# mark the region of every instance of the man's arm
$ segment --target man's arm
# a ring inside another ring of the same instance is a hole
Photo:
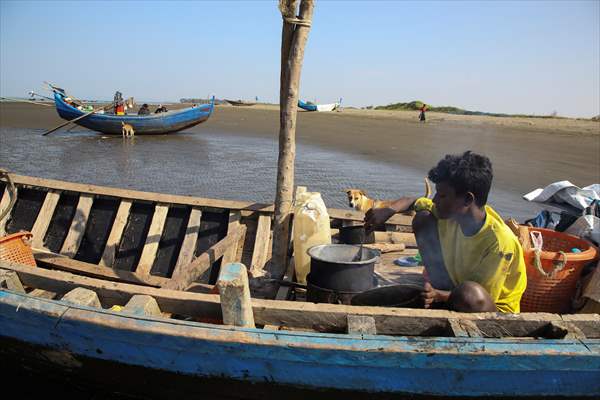
[[[375,226],[383,224],[392,216],[396,213],[406,211],[410,209],[418,198],[416,197],[403,197],[393,201],[392,201],[388,207],[376,208],[372,208],[368,210],[365,216],[365,228],[368,232]]]

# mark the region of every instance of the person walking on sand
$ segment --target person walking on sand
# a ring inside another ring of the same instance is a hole
[[[424,103],[423,103],[421,108],[420,109],[419,119],[421,122],[425,122],[426,120],[425,112],[427,111],[427,105]]]

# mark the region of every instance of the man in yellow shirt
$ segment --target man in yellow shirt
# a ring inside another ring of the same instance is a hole
[[[428,178],[436,184],[436,193],[433,199],[404,197],[392,202],[390,207],[369,210],[365,217],[366,228],[382,224],[394,214],[412,208],[417,212],[413,221],[413,229],[426,270],[427,279],[422,294],[425,306],[429,308],[435,303],[445,303],[449,309],[465,312],[482,312],[497,311],[517,314],[520,310],[520,299],[526,287],[526,272],[522,249],[516,237],[495,211],[486,204],[493,176],[491,161],[486,157],[468,151],[461,155],[448,155],[429,171]]]

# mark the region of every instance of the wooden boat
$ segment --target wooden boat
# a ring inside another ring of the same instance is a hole
[[[165,134],[180,131],[191,127],[206,121],[212,113],[214,108],[214,97],[209,104],[200,105],[179,110],[175,110],[162,113],[145,115],[120,115],[93,113],[74,122],[79,125],[92,130],[106,134],[122,134],[122,123],[131,125],[134,129],[135,135],[158,134]],[[64,93],[54,90],[54,97],[56,109],[60,117],[66,120],[72,120],[86,114],[86,112],[78,109],[66,102]]]
[[[315,111],[324,112],[333,111],[337,109],[340,105],[340,103],[321,104],[319,105],[299,100],[298,102],[298,106],[303,109],[307,111]]]
[[[99,381],[106,388],[154,397],[214,393],[231,397],[258,398],[273,394],[296,398],[336,398],[343,395],[369,396],[498,396],[511,397],[550,396],[600,396],[600,316],[596,314],[561,315],[537,313],[513,315],[490,313],[469,314],[446,311],[321,304],[299,301],[302,293],[281,285],[274,299],[261,298],[260,279],[253,280],[252,310],[256,328],[222,325],[223,311],[219,294],[212,294],[220,266],[243,262],[254,277],[269,269],[272,205],[142,192],[13,175],[18,197],[9,218],[0,224],[0,232],[31,231],[37,267],[0,261],[0,354],[6,366],[44,372],[62,372],[79,383]],[[401,231],[382,234],[404,238],[405,254],[414,254],[414,236],[408,230],[411,218],[396,214],[390,225]],[[376,269],[380,276],[415,276],[406,269],[381,265],[399,255],[385,253]],[[184,291],[169,289],[190,267],[198,271],[196,282]],[[362,218],[362,214],[352,211],[329,209],[333,225]],[[0,180],[0,210],[11,201],[9,187]],[[293,277],[292,261],[283,280]],[[80,300],[91,292],[85,304]]]
[[[234,106],[252,106],[256,104],[256,102],[249,102],[241,100],[232,100],[226,99],[224,100]]]

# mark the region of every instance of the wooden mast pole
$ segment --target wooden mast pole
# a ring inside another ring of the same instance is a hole
[[[281,57],[280,94],[280,122],[278,167],[273,234],[273,244],[271,268],[271,278],[282,279],[287,266],[288,246],[290,235],[290,218],[293,199],[294,182],[295,136],[300,78],[305,46],[310,28],[314,5],[314,0],[301,0],[298,17],[295,13],[300,0],[280,0],[279,5],[283,20]]]

